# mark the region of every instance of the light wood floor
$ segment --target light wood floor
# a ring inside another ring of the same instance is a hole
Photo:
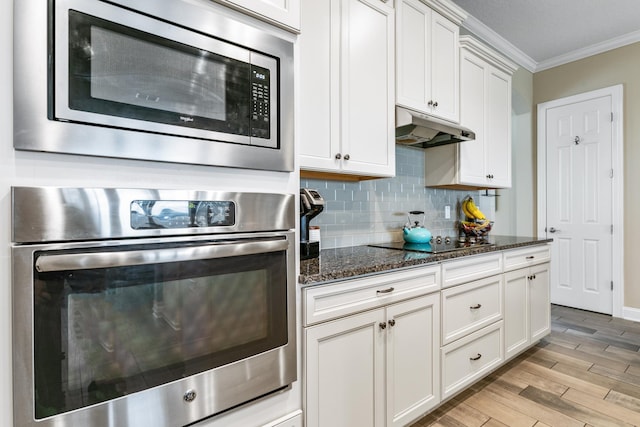
[[[460,427],[537,426],[579,427],[620,426],[640,426],[640,324],[600,314],[558,306],[552,306],[552,332],[536,346],[415,423],[411,427],[439,426]]]

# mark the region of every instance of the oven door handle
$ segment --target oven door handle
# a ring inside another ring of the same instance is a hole
[[[189,247],[182,247],[167,249],[156,249],[124,251],[42,255],[35,261],[35,267],[38,272],[47,272],[71,270],[81,270],[166,263],[230,257],[282,251],[288,249],[290,243],[285,239],[276,240],[229,242]]]

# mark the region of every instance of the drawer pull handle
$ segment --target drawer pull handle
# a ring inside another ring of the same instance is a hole
[[[475,306],[470,306],[471,311],[472,310],[476,310],[481,308],[482,307],[481,304],[477,303],[479,304],[473,305]]]
[[[472,361],[476,361],[479,360],[482,356],[479,352],[475,357],[470,357],[471,362]]]
[[[392,287],[385,289],[381,290],[377,290],[376,293],[379,294],[383,294],[392,293],[390,292],[394,291],[394,287]]]
[[[526,259],[530,260],[535,258],[535,256],[531,255],[532,256],[527,256]]]

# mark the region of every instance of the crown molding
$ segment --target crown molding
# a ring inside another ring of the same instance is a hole
[[[481,42],[471,35],[459,35],[459,43],[462,48],[474,53],[476,55],[493,64],[494,66],[511,75],[519,68],[518,64],[512,61],[505,56]]]
[[[535,71],[542,71],[548,69],[571,62],[586,58],[595,55],[624,46],[635,43],[640,41],[640,30],[638,30],[603,42],[575,50],[566,54],[555,57],[548,60],[542,61],[537,64]]]
[[[456,4],[448,0],[420,0],[420,1],[444,16],[455,23],[461,25],[467,18],[469,16],[467,12]]]
[[[463,27],[483,40],[496,50],[532,73],[538,72],[585,58],[634,43],[640,42],[640,30],[599,43],[572,51],[572,52],[539,62],[534,60],[483,23],[471,15],[468,15],[467,19],[462,23]]]
[[[462,26],[487,43],[496,50],[532,73],[535,72],[537,66],[537,62],[509,42],[483,23],[471,15],[468,15],[467,19],[462,24]]]

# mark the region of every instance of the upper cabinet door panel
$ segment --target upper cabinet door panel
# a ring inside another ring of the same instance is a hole
[[[397,104],[431,115],[455,122],[459,122],[459,94],[458,48],[459,26],[418,0],[398,0],[396,9],[397,17]]]
[[[476,136],[474,140],[459,143],[460,179],[461,183],[472,184],[484,183],[486,179],[484,163],[485,153],[484,131],[485,125],[485,114],[484,101],[486,97],[485,75],[487,71],[487,64],[475,56],[462,52],[460,65],[461,69],[460,90],[464,97],[460,107],[461,124],[475,132]]]
[[[487,141],[492,141],[491,152],[486,154],[487,171],[490,171],[490,182],[493,187],[511,187],[511,76],[492,67],[488,76],[487,85],[487,110],[486,135]]]
[[[342,152],[350,156],[349,168],[365,173],[375,173],[390,163],[394,154],[389,152],[389,147],[395,150],[394,141],[395,117],[393,113],[394,97],[394,47],[395,43],[393,10],[380,0],[348,0],[343,3],[343,15],[349,18],[343,20],[343,57],[341,62],[342,70],[342,104],[343,110],[341,127]],[[373,149],[372,141],[379,141],[379,146],[383,149]]]
[[[431,81],[429,62],[430,48],[428,44],[429,37],[426,31],[430,31],[431,10],[417,0],[401,0],[397,10],[397,87],[397,103],[417,109],[425,108],[430,96],[430,88],[426,83]]]
[[[339,152],[339,139],[331,125],[339,116],[339,109],[332,107],[332,102],[339,93],[338,79],[339,67],[339,37],[332,31],[331,22],[332,1],[310,1],[303,2],[302,24],[305,31],[298,37],[300,75],[299,96],[301,107],[299,115],[299,148],[306,164],[325,169],[338,167],[334,155]]]
[[[431,62],[432,86],[433,114],[442,118],[457,122],[459,121],[459,68],[458,41],[459,27],[444,17],[434,12],[432,16],[432,49]]]

